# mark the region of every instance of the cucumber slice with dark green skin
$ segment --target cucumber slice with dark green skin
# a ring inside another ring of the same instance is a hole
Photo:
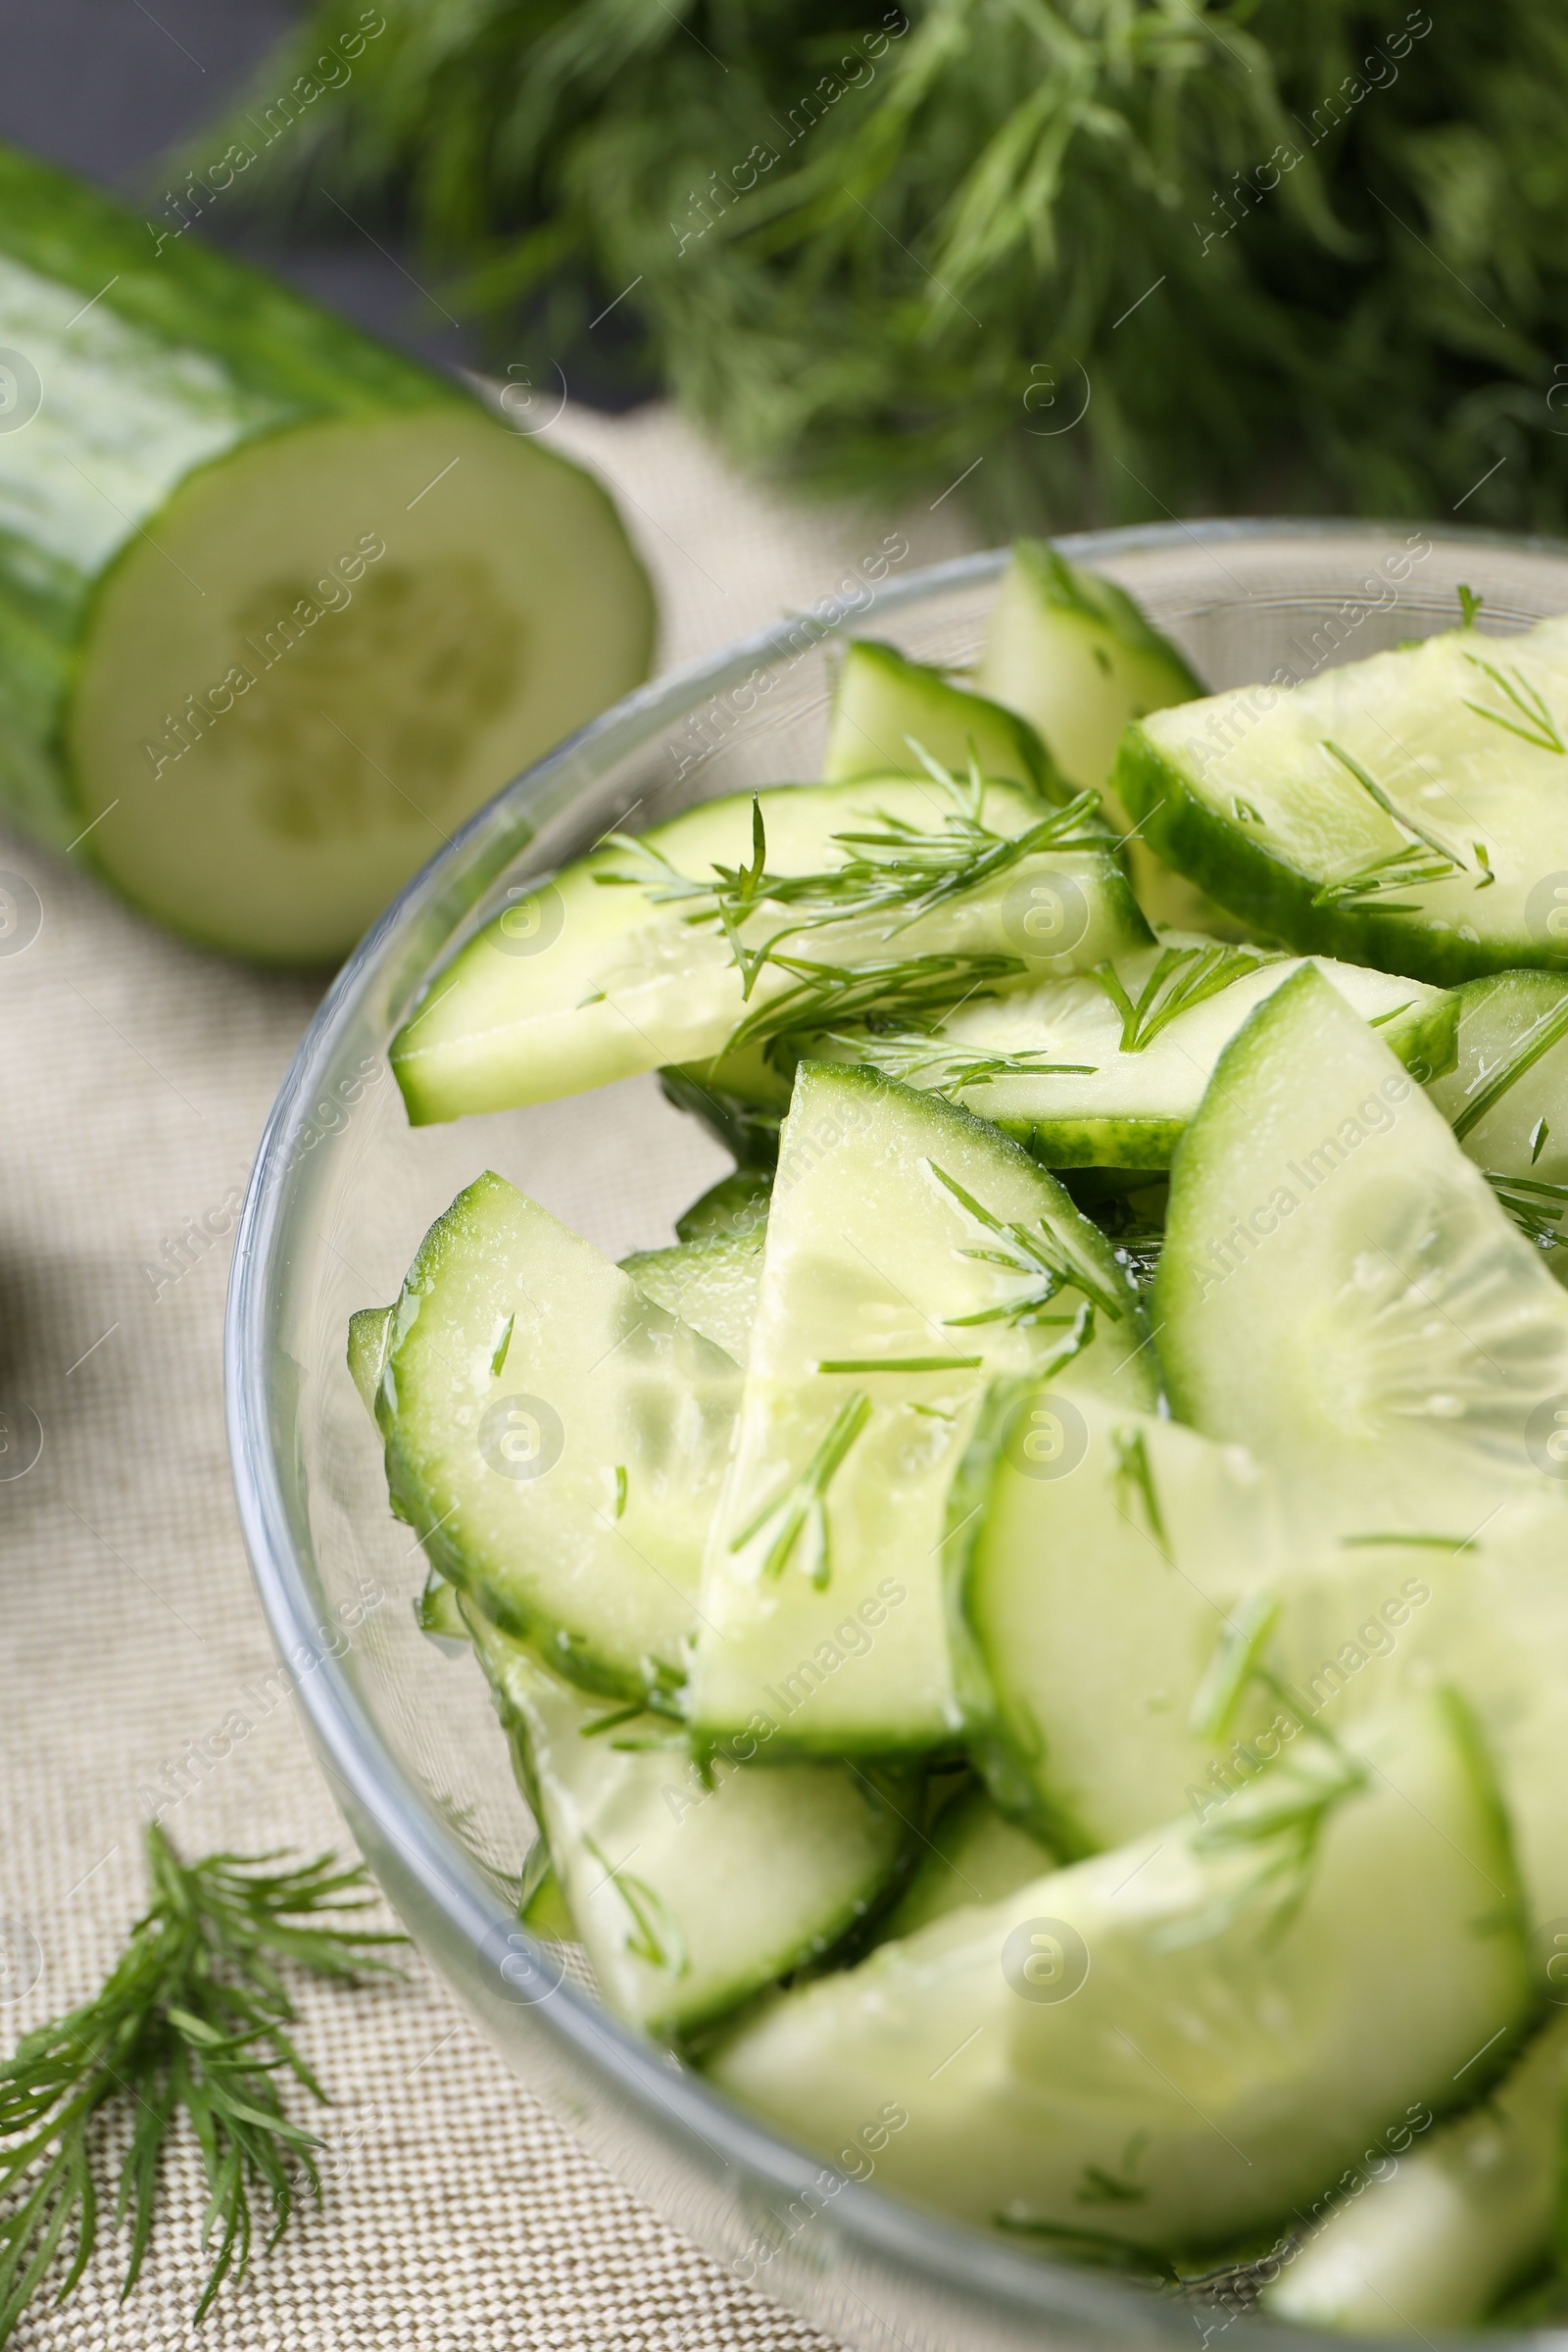
[[[649,1298],[719,1348],[740,1366],[747,1361],[760,1277],[763,1232],[744,1237],[720,1237],[634,1254],[621,1261],[622,1268]]]
[[[1071,785],[1101,790],[1112,828],[1126,836],[1134,823],[1116,794],[1113,773],[1117,746],[1126,723],[1151,711],[1203,696],[1204,689],[1174,645],[1151,627],[1134,601],[1113,583],[1074,565],[1046,542],[1017,541],[996,604],[978,678],[980,689],[1032,722]],[[1141,835],[1125,844],[1135,890],[1150,920],[1202,930],[1226,939],[1247,936],[1228,913],[1155,857]]]
[[[1276,1488],[1242,1447],[1219,1446],[1169,1420],[1117,1410],[1089,1396],[1065,1400],[1031,1381],[1001,1382],[988,1399],[949,1500],[954,1657],[971,1748],[1002,1807],[1067,1857],[1117,1844],[1178,1810],[1193,1788],[1205,1789],[1222,1740],[1194,1727],[1195,1699],[1226,1642],[1245,1638],[1250,1595],[1285,1584],[1288,1558],[1285,1517]],[[1276,1710],[1249,1690],[1225,1715],[1225,1740],[1251,1736]]]
[[[1148,936],[1108,839],[1080,804],[1043,813],[1038,797],[1010,784],[940,786],[930,778],[781,788],[706,803],[631,841],[620,836],[502,912],[433,977],[423,1004],[394,1041],[390,1059],[415,1124],[559,1097],[662,1064],[704,1064],[780,1030],[937,989],[948,1004],[979,982],[1015,982],[1087,967]]]
[[[949,1800],[929,1830],[918,1862],[897,1905],[880,1925],[883,1939],[901,1938],[965,1905],[994,1903],[1054,1869],[1056,1857],[1034,1836],[1004,1816],[982,1786],[969,1784]]]
[[[915,1088],[940,1093],[1002,1128],[1052,1167],[1122,1166],[1149,1169],[1167,1166],[1224,1047],[1257,1004],[1300,968],[1300,960],[1185,933],[1168,933],[1155,944],[1107,960],[1097,972],[965,1004],[928,1027],[900,1030],[888,1022],[836,1029],[825,1037],[784,1041],[812,1058],[858,1061]],[[1326,962],[1323,975],[1377,1028],[1393,1052],[1422,1079],[1452,1062],[1458,1007],[1451,995],[1393,976]]]
[[[1568,892],[1568,617],[1555,618],[1501,642],[1464,629],[1320,674],[1292,691],[1255,686],[1154,714],[1128,729],[1116,764],[1116,789],[1158,852],[1240,915],[1296,948],[1448,985],[1503,969],[1568,967],[1568,942],[1559,929]]]
[[[1442,1116],[1368,1026],[1315,970],[1306,969],[1268,996],[1226,1049],[1176,1155],[1152,1311],[1173,1408],[1205,1435],[1246,1445],[1336,1532],[1431,1528],[1434,1514],[1466,1536],[1519,1486],[1556,1494],[1541,1464],[1555,1401],[1568,1395],[1568,1300],[1504,1214]]]
[[[362,1400],[373,1418],[375,1414],[375,1398],[384,1368],[395,1311],[394,1307],[376,1307],[359,1310],[350,1317],[347,1356],[348,1367]]]
[[[1370,2178],[1358,2173],[1353,2190],[1290,2256],[1287,2265],[1262,2295],[1262,2309],[1275,2318],[1364,2334],[1421,2336],[1427,2328],[1452,2330],[1486,2318],[1501,2295],[1544,2262],[1557,2219],[1565,2110],[1568,2105],[1568,2023],[1558,2011],[1479,2108],[1413,2140],[1397,2134],[1391,2155],[1380,2150]]]
[[[0,802],[18,824],[84,860],[147,911],[196,939],[265,960],[321,961],[343,954],[406,878],[504,781],[647,674],[655,625],[651,591],[607,495],[586,473],[500,424],[454,383],[371,341],[263,273],[190,237],[150,242],[145,221],[109,197],[15,150],[0,148],[0,340],[22,356],[21,396],[42,404],[0,438]]]
[[[675,1222],[676,1235],[683,1244],[725,1238],[739,1239],[760,1235],[765,1227],[772,1185],[772,1169],[742,1165],[704,1194]]]
[[[921,1753],[950,1741],[959,1728],[945,1631],[941,1569],[946,1490],[991,1376],[1051,1367],[1063,1390],[1103,1389],[1137,1406],[1153,1403],[1153,1363],[1136,1295],[1107,1244],[1050,1176],[1005,1137],[954,1106],[856,1069],[805,1064],[798,1075],[774,1187],[736,1452],[706,1560],[688,1708],[698,1739],[719,1742],[764,1726],[774,1753]]]
[[[1568,1280],[1568,978],[1528,971],[1506,973],[1464,984],[1456,993],[1459,1010],[1455,1068],[1430,1085],[1431,1098],[1449,1120],[1466,1153],[1489,1174],[1501,1203],[1545,1256],[1558,1281]]]
[[[488,1618],[587,1690],[669,1707],[684,1672],[708,1520],[719,1496],[739,1393],[739,1370],[720,1350],[651,1302],[628,1277],[495,1174],[469,1185],[424,1239],[397,1303],[375,1402],[393,1506],[415,1529],[432,1561]]]
[[[838,678],[822,773],[825,780],[840,781],[870,775],[925,776],[929,760],[962,774],[974,763],[984,776],[1008,780],[1035,791],[1046,802],[1063,805],[1076,789],[1063,776],[1033,727],[1012,710],[948,681],[938,669],[909,661],[890,645],[859,639],[846,649]]]
[[[736,1159],[742,1171],[764,1171],[769,1177],[777,1154],[779,1125],[788,1107],[792,1080],[789,1066],[779,1065],[776,1041],[749,1045],[690,1066],[663,1068],[660,1074],[662,1091],[674,1106],[697,1118]]]
[[[1446,1693],[1369,1726],[1360,1749],[1328,1746],[1276,1765],[1206,1830],[1189,1818],[1036,1882],[988,1910],[963,1909],[873,1953],[858,1968],[789,1993],[735,2033],[710,2063],[721,2087],[829,2158],[869,2116],[900,2116],[879,2160],[879,2182],[947,2212],[1054,2245],[1110,2240],[1171,2255],[1228,2246],[1305,2205],[1395,2123],[1443,2110],[1505,2061],[1532,2005],[1521,1917],[1504,1822],[1480,1745],[1458,1700]]]
[[[672,1741],[668,1723],[593,1703],[474,1614],[475,1644],[512,1740],[520,1783],[542,1828],[561,1898],[591,1962],[605,2005],[629,2023],[663,2037],[686,2033],[728,2011],[763,1985],[832,1949],[870,1911],[902,1866],[911,1835],[908,1816],[919,1788],[832,1764],[751,1766],[720,1760],[708,1779]]]

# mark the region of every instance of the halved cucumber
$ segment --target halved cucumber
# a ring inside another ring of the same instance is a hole
[[[856,1969],[788,1994],[737,2032],[710,2063],[720,2085],[829,2158],[869,2116],[900,2118],[879,2160],[881,2181],[937,2208],[1054,2243],[1108,2240],[1171,2254],[1232,2244],[1307,2201],[1396,2121],[1450,2105],[1504,2060],[1531,2002],[1508,1838],[1479,1744],[1458,1701],[1444,1695],[1370,1727],[1362,1749],[1327,1746],[1273,1767],[1208,1831],[1189,1819],[1038,1881],[988,1910],[964,1909],[874,1953]]]
[[[941,1566],[945,1494],[989,1378],[1002,1371],[1051,1370],[1066,1390],[1104,1390],[1136,1406],[1153,1401],[1153,1372],[1137,1297],[1103,1238],[1019,1147],[959,1109],[858,1070],[805,1064],[798,1075],[773,1193],[736,1454],[708,1548],[689,1707],[699,1736],[722,1740],[766,1717],[775,1750],[918,1752],[950,1740],[958,1727],[944,1626]]]
[[[1512,966],[1564,967],[1568,954],[1560,923],[1568,888],[1568,616],[1499,642],[1463,629],[1322,673],[1289,692],[1268,686],[1239,690],[1152,715],[1128,729],[1117,760],[1116,790],[1161,855],[1246,919],[1295,946],[1446,985]]]
[[[1568,1280],[1568,979],[1542,972],[1516,971],[1470,982],[1455,992],[1459,1009],[1456,1066],[1428,1088],[1469,1156],[1488,1173],[1502,1203],[1526,1235],[1546,1254],[1548,1266],[1560,1282]]]
[[[977,681],[982,692],[1031,721],[1071,785],[1101,790],[1112,828],[1127,835],[1134,823],[1115,791],[1113,772],[1118,742],[1129,719],[1202,696],[1205,691],[1175,646],[1150,626],[1134,601],[1113,583],[1074,565],[1046,542],[1016,541],[993,614]],[[1159,859],[1141,836],[1125,845],[1136,893],[1151,920],[1196,927],[1223,938],[1241,937],[1231,916]]]
[[[501,784],[646,675],[655,631],[652,592],[610,500],[597,482],[536,440],[510,432],[449,379],[380,346],[278,282],[174,228],[153,240],[139,213],[30,157],[0,147],[0,338],[26,370],[0,445],[0,790],[8,813],[182,933],[265,960],[322,962],[343,954],[413,871]]]
[[[586,1689],[668,1706],[684,1672],[708,1520],[719,1494],[739,1395],[738,1367],[716,1348],[650,1301],[630,1278],[498,1176],[488,1173],[466,1189],[425,1237],[399,1298],[375,1401],[393,1506],[414,1527],[432,1561],[494,1622]]]
[[[432,978],[424,1003],[394,1041],[390,1057],[414,1123],[551,1099],[662,1064],[700,1063],[772,1031],[932,989],[950,1004],[978,980],[1022,979],[1084,968],[1148,935],[1107,837],[1079,805],[1043,811],[1038,796],[1009,784],[941,786],[930,778],[784,788],[704,804],[635,839],[618,837],[502,912]]]
[[[719,1348],[741,1366],[747,1361],[761,1271],[762,1231],[752,1236],[720,1237],[634,1254],[621,1261],[621,1266],[648,1298]]]
[[[874,1905],[899,1870],[912,1837],[908,1815],[919,1790],[844,1766],[800,1763],[771,1769],[720,1760],[706,1779],[663,1722],[596,1704],[497,1632],[469,1603],[476,1650],[494,1690],[525,1794],[545,1835],[553,1873],[608,2007],[632,2024],[661,2036],[686,2033],[730,2009],[764,1984],[830,1949]]]
[[[822,776],[829,781],[885,775],[926,776],[929,760],[961,774],[974,762],[984,776],[1012,781],[1058,805],[1072,798],[1074,789],[1063,777],[1033,727],[1014,711],[947,680],[939,669],[911,662],[890,645],[858,639],[846,648],[836,687]]]
[[[970,1783],[950,1798],[928,1832],[920,1858],[898,1903],[879,1928],[884,1939],[903,1937],[961,1907],[976,1904],[992,1904],[1053,1870],[1057,1859],[1038,1838],[1000,1812],[984,1787]]]
[[[1412,2143],[1408,2132],[1394,2135],[1392,2155],[1378,2150],[1373,2178],[1359,2172],[1346,2201],[1335,2206],[1263,2293],[1262,2308],[1275,2318],[1376,2335],[1424,2335],[1426,2328],[1452,2330],[1484,2319],[1500,2295],[1544,2261],[1558,2215],[1568,2079],[1568,2024],[1558,2012],[1480,2107]]]
[[[1301,967],[1298,960],[1188,933],[1165,933],[1157,942],[1107,960],[1097,971],[991,999],[977,998],[929,1025],[861,1024],[784,1043],[812,1058],[859,1061],[916,1088],[940,1093],[1010,1133],[1048,1166],[1167,1166],[1223,1048],[1258,1003]],[[1458,1007],[1451,996],[1417,983],[1324,960],[1319,967],[1406,1065],[1423,1079],[1452,1062]]]
[[[1568,1398],[1568,1300],[1507,1219],[1443,1118],[1373,1031],[1315,970],[1305,969],[1270,995],[1225,1050],[1176,1156],[1152,1309],[1174,1409],[1204,1434],[1246,1445],[1289,1482],[1292,1491],[1340,1531],[1451,1526],[1468,1535],[1520,1480],[1542,1485],[1555,1406]]]
[[[1219,1446],[1171,1421],[1116,1409],[1090,1396],[1064,1399],[1031,1381],[1007,1381],[992,1392],[950,1497],[953,1648],[971,1747],[1000,1804],[1068,1857],[1111,1846],[1178,1811],[1191,1789],[1203,1787],[1222,1742],[1194,1725],[1194,1701],[1217,1655],[1249,1639],[1249,1597],[1287,1582],[1287,1529],[1276,1487],[1242,1447]],[[1245,1689],[1222,1715],[1226,1743],[1266,1724],[1275,1709]]]

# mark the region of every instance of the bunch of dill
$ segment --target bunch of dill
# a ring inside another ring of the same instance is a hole
[[[234,185],[261,210],[332,215],[319,191],[411,228],[464,316],[490,321],[495,360],[540,385],[631,323],[640,357],[742,463],[826,487],[892,492],[956,482],[1004,527],[1228,507],[1417,514],[1562,529],[1568,495],[1568,14],[1521,0],[325,0],[268,67],[251,104],[220,128],[251,154]],[[371,26],[348,73],[313,67],[330,39]]]

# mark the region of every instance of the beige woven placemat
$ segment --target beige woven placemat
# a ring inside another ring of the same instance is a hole
[[[0,954],[0,1396],[14,1431],[42,1430],[42,1453],[24,1477],[0,1476],[0,2043],[92,1989],[139,1905],[145,1793],[218,1724],[271,1655],[239,1540],[224,1450],[220,1363],[226,1239],[159,1285],[188,1220],[230,1221],[268,1109],[316,999],[311,984],[228,968],[155,933],[66,862],[0,838],[0,867],[30,882],[44,907],[41,931],[21,953]],[[128,2305],[117,2301],[122,2255],[113,2228],[72,2303],[34,2309],[13,2340],[18,2351],[147,2352],[193,2343],[220,2352],[682,2352],[820,2345],[821,2339],[728,2277],[620,2189],[521,2089],[435,1981],[419,1965],[406,1989],[305,1994],[304,2043],[331,2087],[325,2195],[194,2331],[202,2202],[187,2147],[176,2151],[144,2278]],[[906,569],[971,545],[956,499],[900,515],[792,507],[741,484],[665,410],[615,420],[568,410],[549,434],[609,477],[662,593],[666,665],[828,594],[896,528],[908,542]],[[192,1791],[164,1818],[181,1849],[347,1846],[347,1836],[287,1706],[275,1706],[220,1765],[185,1772]]]

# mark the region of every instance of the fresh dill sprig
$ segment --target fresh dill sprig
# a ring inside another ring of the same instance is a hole
[[[1503,1060],[1485,1076],[1485,1083],[1472,1093],[1452,1124],[1455,1139],[1461,1142],[1494,1106],[1547,1052],[1568,1037],[1568,995],[1517,1037]],[[1540,1155],[1533,1142],[1533,1158]]]
[[[938,824],[924,827],[879,811],[867,825],[831,836],[847,854],[837,866],[790,875],[767,869],[765,822],[759,798],[753,801],[753,858],[743,866],[713,862],[707,877],[687,875],[657,846],[640,837],[612,833],[603,844],[627,861],[595,872],[599,886],[639,888],[653,906],[687,905],[686,922],[718,925],[728,943],[749,1001],[760,973],[786,942],[830,926],[889,922],[888,938],[961,896],[994,882],[1025,858],[1049,848],[1058,854],[1105,847],[1105,830],[1092,820],[1101,796],[1088,790],[1015,834],[1000,834],[983,821],[985,783],[976,767],[963,777],[933,765],[933,778],[951,797]],[[746,927],[761,913],[773,924],[764,938],[749,938]]]
[[[1043,1313],[1063,1289],[1072,1288],[1113,1320],[1121,1318],[1124,1302],[1108,1292],[1096,1270],[1086,1265],[1064,1238],[1052,1230],[1044,1219],[1034,1228],[999,1218],[936,1162],[925,1162],[932,1175],[994,1240],[994,1245],[965,1249],[960,1254],[977,1261],[995,1265],[1025,1280],[1029,1287],[1021,1297],[980,1312],[948,1320],[947,1328],[966,1328],[999,1321],[1019,1329],[1052,1319]]]
[[[145,1834],[151,1897],[117,1963],[91,2000],[25,2034],[0,2072],[0,2344],[9,2337],[29,2301],[66,2265],[54,2301],[65,2301],[80,2280],[94,2248],[100,2214],[96,2156],[101,2122],[119,2105],[131,2110],[131,2136],[120,2169],[114,2206],[115,2226],[131,2225],[122,2299],[137,2283],[154,2221],[161,2162],[175,2120],[183,2113],[196,2136],[210,2193],[202,2243],[218,2242],[194,2319],[203,2318],[226,2277],[242,2278],[252,2253],[252,2196],[270,2202],[270,2247],[287,2227],[301,2179],[318,2194],[317,2136],[286,2117],[278,2083],[289,2077],[319,2101],[327,2096],[289,2036],[296,2013],[279,1969],[287,1963],[347,1983],[397,1973],[376,1948],[406,1939],[358,1924],[373,1901],[363,1866],[341,1869],[329,1854],[287,1868],[278,1852],[247,1857],[224,1853],[182,1864],[157,1822]]]
[[[1464,658],[1485,674],[1514,710],[1515,717],[1466,699],[1465,708],[1543,751],[1568,756],[1568,749],[1548,708],[1539,691],[1528,683],[1516,665],[1507,673],[1477,656],[1468,655]]]
[[[1267,1945],[1278,1941],[1295,1918],[1309,1889],[1323,1833],[1341,1805],[1369,1786],[1370,1769],[1320,1727],[1307,1724],[1302,1728],[1317,1735],[1287,1763],[1281,1760],[1235,1793],[1193,1837],[1194,1851],[1219,1856],[1234,1853],[1253,1857],[1253,1866],[1204,1912],[1164,1933],[1159,1939],[1164,1948],[1175,1948],[1225,1934],[1253,1908],[1266,1908],[1261,1939]]]
[[[1403,831],[1412,836],[1448,868],[1461,870],[1465,861],[1437,834],[1401,808],[1364,766],[1339,745],[1329,739],[1323,739],[1322,749],[1352,777],[1381,809]]]
[[[1560,1231],[1564,1214],[1568,1212],[1568,1185],[1507,1176],[1489,1169],[1483,1171],[1498,1202],[1524,1237],[1544,1252],[1568,1246],[1568,1236]]]
[[[1097,1074],[1097,1067],[1054,1059],[1045,1051],[989,1052],[963,1046],[943,1036],[940,1030],[896,1029],[880,1024],[861,1033],[827,1033],[831,1043],[853,1054],[857,1060],[892,1078],[951,1100],[957,1093],[1013,1078]]]
[[[731,1553],[741,1550],[776,1516],[780,1523],[762,1562],[761,1574],[770,1579],[781,1575],[802,1536],[808,1532],[812,1539],[813,1560],[810,1580],[817,1590],[825,1589],[832,1577],[826,1500],[831,1483],[871,1414],[870,1399],[858,1390],[846,1398],[803,1471],[784,1492],[766,1504],[729,1543]]]
[[[613,1885],[632,1924],[622,1942],[625,1951],[677,1980],[690,1970],[689,1952],[682,1930],[665,1902],[646,1881],[630,1873],[623,1865],[612,1865],[595,1840],[585,1835],[584,1847],[605,1874],[605,1881]]]
[[[995,953],[968,955],[936,952],[915,956],[844,965],[772,953],[772,967],[790,976],[790,985],[769,996],[742,1020],[724,1045],[729,1054],[750,1043],[803,1040],[839,1020],[850,1020],[873,1011],[896,1018],[949,1010],[955,1004],[995,993],[995,984],[1024,972],[1023,959]]]
[[[1171,1021],[1265,964],[1280,959],[1279,954],[1217,944],[1207,948],[1168,949],[1158,957],[1136,1002],[1132,1000],[1110,961],[1097,965],[1092,975],[1114,1004],[1122,1020],[1121,1052],[1142,1053]]]

